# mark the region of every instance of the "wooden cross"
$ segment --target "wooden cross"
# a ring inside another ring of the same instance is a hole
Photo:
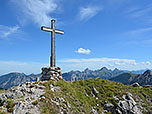
[[[55,21],[53,18],[51,21],[51,28],[42,26],[41,29],[41,30],[49,32],[51,32],[51,56],[50,60],[51,58],[50,62],[50,66],[52,67],[56,67],[56,63],[55,54],[55,33],[62,34],[64,34],[64,31],[55,29]]]

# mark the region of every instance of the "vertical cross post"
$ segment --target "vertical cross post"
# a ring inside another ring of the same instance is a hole
[[[55,33],[62,34],[64,34],[64,31],[56,29],[55,28],[55,21],[53,18],[51,21],[51,28],[42,26],[41,29],[41,30],[49,32],[51,32],[51,52],[50,63],[50,67],[56,67],[56,63],[55,54]]]
[[[51,67],[56,67],[55,53],[55,20],[53,20],[55,19],[51,20],[51,27],[52,31],[51,36],[51,59],[50,63]]]

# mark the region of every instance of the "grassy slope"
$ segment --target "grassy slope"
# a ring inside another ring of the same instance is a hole
[[[120,83],[106,80],[103,80],[99,78],[95,79],[91,79],[78,81],[71,82],[67,82],[63,80],[57,82],[49,81],[45,83],[45,84],[47,91],[44,95],[47,98],[45,99],[41,99],[40,103],[42,107],[42,113],[47,114],[55,114],[59,111],[59,107],[55,105],[51,102],[51,99],[56,99],[57,97],[61,97],[71,104],[72,109],[71,109],[68,111],[74,114],[83,112],[89,114],[92,107],[98,111],[98,113],[101,113],[103,111],[102,109],[106,101],[113,104],[116,105],[117,103],[113,97],[113,96],[117,96],[120,99],[122,99],[122,95],[126,94],[128,92],[132,93],[137,103],[138,101],[137,96],[139,96],[143,101],[145,105],[142,106],[145,107],[150,111],[152,106],[152,103],[151,103],[144,97],[142,93],[146,94],[148,96],[152,99],[152,91],[148,88],[146,88],[132,87],[128,85],[124,85]],[[52,84],[55,86],[60,86],[61,88],[61,90],[53,92],[51,90],[50,92],[49,85]],[[95,87],[99,92],[98,96],[97,94],[98,99],[95,98],[97,97],[92,97],[91,93],[92,89],[92,87]],[[62,107],[67,108],[67,107],[63,105]],[[90,96],[89,97],[85,95],[87,94]],[[98,108],[97,105],[97,104],[99,104]]]
[[[0,94],[1,93],[5,92],[5,90],[0,90]]]
[[[136,75],[137,74],[129,73],[125,73],[121,74],[117,76],[110,79],[110,80],[123,83],[124,84],[130,84],[130,83]]]

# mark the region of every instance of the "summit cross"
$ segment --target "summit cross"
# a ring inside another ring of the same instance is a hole
[[[51,32],[51,56],[50,60],[51,58],[50,62],[50,66],[52,67],[56,67],[56,63],[55,52],[55,33],[62,34],[64,34],[64,31],[55,29],[55,21],[53,18],[51,21],[51,28],[42,26],[41,29],[41,30],[49,32]]]

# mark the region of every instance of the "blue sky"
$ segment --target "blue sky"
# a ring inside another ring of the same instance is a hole
[[[125,70],[136,70],[149,68],[150,70],[152,67],[152,0],[80,0],[9,0],[1,0],[0,3],[0,68],[0,74],[4,74],[10,72],[22,72],[27,74],[34,73],[41,73],[41,67],[49,66],[50,48],[50,33],[39,30],[41,26],[50,26],[50,21],[52,18],[56,19],[56,28],[66,31],[64,35],[56,34],[56,52],[57,66],[61,66],[64,73],[71,70],[83,70],[87,67],[91,69],[99,69],[104,66],[105,66],[111,69],[117,68]]]

